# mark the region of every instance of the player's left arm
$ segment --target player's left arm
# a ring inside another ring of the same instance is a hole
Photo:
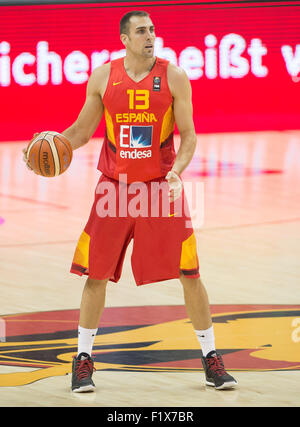
[[[197,140],[194,126],[193,117],[192,92],[190,82],[184,70],[172,64],[169,64],[168,69],[168,82],[171,93],[173,97],[173,106],[174,116],[180,136],[180,144],[172,170],[167,174],[166,178],[170,184],[176,184],[176,174],[180,176],[182,172],[186,169],[192,158],[195,151]],[[174,190],[175,198],[176,200],[176,190]]]
[[[173,103],[173,108],[175,119],[180,136],[180,146],[172,170],[173,170],[180,175],[189,164],[193,156],[196,146],[197,139],[194,126],[193,117],[192,92],[190,82],[184,70],[169,63],[168,72],[168,84],[174,100]]]

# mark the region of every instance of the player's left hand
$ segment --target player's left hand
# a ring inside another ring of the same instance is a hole
[[[29,160],[27,156],[27,152],[28,146],[22,150],[23,154],[23,160],[26,164],[27,168],[30,170],[32,170],[32,168],[30,164]],[[35,133],[33,137],[30,142],[32,142],[34,138],[38,135],[39,135],[39,133]]]
[[[183,184],[178,174],[172,170],[171,169],[166,176],[166,180],[168,181],[169,189],[169,200],[172,202],[176,200],[181,196],[183,188]]]

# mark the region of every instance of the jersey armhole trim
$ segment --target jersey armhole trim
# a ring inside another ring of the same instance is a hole
[[[104,93],[102,97],[102,101],[103,101],[106,95],[109,84],[110,78],[111,80],[112,68],[112,63],[110,62],[109,61],[110,67],[109,75],[106,86]]]

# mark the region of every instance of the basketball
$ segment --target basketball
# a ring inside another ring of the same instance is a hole
[[[29,144],[27,148],[27,158],[29,161],[31,167],[36,174],[48,177],[54,177],[60,175],[67,170],[72,160],[73,153],[72,146],[65,136],[57,132],[51,131],[45,131],[38,134]]]

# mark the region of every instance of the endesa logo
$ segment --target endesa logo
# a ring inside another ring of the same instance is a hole
[[[121,149],[120,153],[120,157],[126,159],[135,159],[148,158],[152,157],[152,149],[142,150],[147,147],[147,148],[152,146],[152,140],[153,126],[146,126],[120,125],[120,147],[129,149],[131,150],[125,150]]]

